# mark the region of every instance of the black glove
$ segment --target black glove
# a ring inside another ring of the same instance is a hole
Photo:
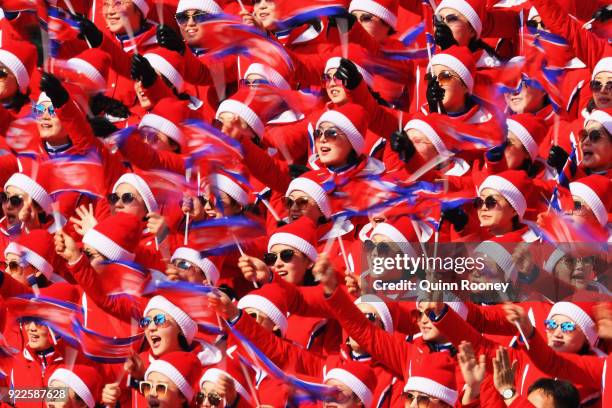
[[[103,40],[103,33],[98,29],[94,23],[82,15],[78,14],[71,17],[78,23],[79,29],[79,33],[78,37],[81,39],[86,39],[91,47],[96,48],[100,46]]]
[[[361,74],[358,70],[355,64],[351,61],[345,58],[341,58],[340,64],[337,70],[334,75],[334,77],[340,79],[348,90],[354,90],[361,82],[363,78]]]
[[[183,56],[186,48],[185,42],[182,37],[175,31],[169,26],[165,25],[159,25],[157,29],[157,41],[159,45],[167,49],[178,52]]]
[[[152,86],[156,80],[158,76],[156,72],[148,60],[141,55],[135,54],[132,58],[131,74],[131,78],[136,81],[141,81],[144,88],[148,88]]]
[[[435,27],[434,36],[434,40],[437,45],[443,50],[445,50],[453,45],[458,45],[458,44],[453,35],[452,31],[448,25],[443,21],[434,16],[434,29]]]
[[[349,13],[344,13],[346,14],[342,14],[328,17],[328,26],[331,27],[338,27],[337,21],[340,19],[344,19],[348,21],[348,24],[347,28],[349,32],[350,31],[357,20],[355,16]]]
[[[296,164],[290,164],[289,167],[289,171],[291,179],[294,179],[311,170],[307,167],[302,165]]]
[[[548,159],[547,157],[547,164],[552,167],[556,169],[559,174],[561,173],[570,155],[562,148],[559,146],[555,145],[550,148]]]
[[[438,81],[436,76],[427,73],[426,78],[428,82],[426,93],[426,97],[429,107],[430,112],[435,113],[446,113],[443,106],[442,102],[445,94],[445,90],[441,86]]]
[[[507,140],[500,145],[494,147],[486,151],[485,155],[487,159],[491,162],[497,162],[501,160],[504,156],[504,152],[508,144]]]
[[[87,119],[92,129],[95,136],[104,138],[119,130],[116,126],[107,119],[103,117],[93,117]]]
[[[452,209],[443,211],[441,219],[444,220],[448,220],[453,226],[456,232],[460,231],[464,228],[468,221],[468,215],[461,207],[457,207]]]
[[[416,151],[416,150],[412,142],[404,131],[398,131],[391,134],[390,139],[390,145],[392,150],[398,153],[401,160],[405,163],[409,161]]]
[[[602,23],[606,22],[607,21],[612,18],[612,6],[606,6],[596,10],[592,17],[594,19]]]
[[[54,108],[60,108],[67,102],[69,98],[69,94],[58,79],[54,75],[44,72],[41,77],[40,84],[40,90],[46,94],[51,100],[52,104]]]
[[[97,94],[91,97],[89,102],[92,113],[95,116],[99,115],[103,113],[113,116],[113,117],[126,118],[128,117],[130,113],[128,108],[120,101],[102,94]]]

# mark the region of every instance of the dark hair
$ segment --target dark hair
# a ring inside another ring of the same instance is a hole
[[[529,394],[537,390],[541,390],[546,395],[553,397],[555,408],[578,408],[580,405],[580,397],[577,388],[569,382],[562,380],[556,380],[548,378],[540,378],[527,389]]]
[[[522,224],[520,221],[519,215],[517,214],[515,215],[514,215],[511,221],[512,223],[512,230],[514,231],[518,230],[522,228]]]
[[[9,103],[7,107],[7,109],[11,110],[18,111],[27,103],[30,101],[29,97],[26,95],[22,93],[18,89],[13,97]]]
[[[190,352],[193,348],[187,341],[186,337],[184,335],[181,330],[178,336],[178,340],[181,350]]]

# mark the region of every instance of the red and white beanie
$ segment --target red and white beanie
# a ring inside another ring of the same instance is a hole
[[[176,13],[180,13],[189,10],[196,10],[203,11],[210,14],[221,14],[224,12],[219,5],[215,1],[211,0],[180,0],[177,6]]]
[[[503,245],[510,246],[508,243],[501,244],[493,241],[484,241],[474,249],[474,253],[482,254],[491,259],[501,268],[504,273],[505,280],[515,282],[518,276],[518,271],[512,257],[511,252]]]
[[[381,235],[387,237],[401,249],[404,254],[413,257],[417,257],[417,254],[411,244],[411,242],[417,242],[419,241],[416,236],[411,218],[406,216],[398,217],[376,225],[370,235],[372,238],[377,235]]]
[[[380,18],[395,30],[397,27],[397,19],[399,4],[399,0],[352,0],[349,7],[349,12],[358,11],[362,11],[370,13]]]
[[[408,122],[404,128],[405,131],[412,129],[416,130],[420,132],[429,139],[440,155],[445,156],[451,155],[443,139],[435,128],[435,123],[434,125],[435,118],[429,115],[425,115],[420,112],[418,112],[413,119]]]
[[[48,379],[47,384],[50,386],[53,381],[59,381],[65,384],[68,388],[72,389],[85,404],[89,408],[94,408],[99,401],[101,401],[103,384],[103,379],[96,368],[88,365],[76,364],[71,369],[61,368],[57,368]]]
[[[214,173],[210,175],[210,181],[211,185],[227,194],[242,206],[247,206],[249,203],[249,195],[246,190],[249,186],[244,186],[242,182],[235,177],[230,173],[224,172],[226,173]]]
[[[558,247],[551,246],[547,246],[543,248],[542,253],[543,267],[544,271],[549,273],[553,273],[554,269],[557,264],[566,254],[563,250]]]
[[[247,79],[249,75],[253,74],[260,75],[268,81],[274,86],[283,90],[287,90],[291,89],[291,87],[285,78],[289,73],[282,74],[276,69],[268,64],[264,64],[257,62],[249,65],[247,69],[244,73],[243,78]]]
[[[429,66],[440,65],[446,66],[460,77],[467,87],[470,92],[472,92],[474,85],[474,77],[476,70],[476,64],[471,52],[467,47],[462,47],[454,45],[441,52],[434,55],[431,59]],[[458,1],[463,2],[463,0]]]
[[[362,153],[365,145],[365,137],[368,127],[368,116],[366,110],[360,105],[353,103],[347,103],[332,110],[328,110],[321,115],[316,124],[317,129],[321,123],[328,122],[332,124],[345,134],[348,140],[358,155]]]
[[[162,374],[170,379],[176,386],[186,399],[187,401],[191,401],[195,394],[194,390],[201,375],[202,367],[200,362],[195,354],[191,352],[176,351],[165,354],[151,363],[145,373],[145,380],[151,373],[156,372]]]
[[[476,31],[477,37],[480,37],[482,30],[482,20],[486,13],[486,1],[482,0],[443,0],[438,6],[435,11],[437,15],[443,8],[451,8],[456,10],[463,15],[474,29]]]
[[[404,392],[416,391],[438,399],[453,407],[458,397],[456,382],[455,363],[444,353],[435,353],[417,360],[410,367],[409,377],[404,388]]]
[[[604,110],[595,110],[588,114],[584,121],[584,126],[587,126],[588,122],[592,121],[600,123],[608,132],[608,133],[612,134],[612,108]]]
[[[155,70],[168,79],[173,86],[180,92],[182,92],[184,88],[184,81],[182,73],[184,70],[184,58],[178,53],[165,48],[160,47],[146,52],[143,56],[147,59]]]
[[[156,104],[150,113],[145,114],[139,123],[138,128],[149,127],[154,129],[164,134],[181,146],[185,144],[186,140],[181,130],[178,125],[184,122],[188,117],[189,113],[189,109],[184,101],[179,100],[173,97],[167,97],[160,100]]]
[[[353,361],[346,361],[331,369],[324,374],[324,381],[335,380],[343,384],[353,391],[354,394],[358,397],[365,407],[371,407],[373,402],[373,393],[376,388],[377,382],[376,376],[373,370],[366,364]]]
[[[349,44],[348,53],[348,59],[355,64],[356,68],[362,76],[367,85],[372,88],[374,85],[374,79],[370,73],[362,65],[367,62],[368,55],[367,50],[357,45]],[[326,74],[331,69],[335,69],[339,68],[341,61],[341,56],[334,56],[327,60],[324,71]],[[341,55],[342,51],[341,47],[337,47],[334,52],[337,55]]]
[[[183,246],[176,249],[171,257],[171,262],[177,259],[181,259],[187,261],[201,269],[205,275],[208,281],[211,285],[215,286],[219,278],[220,273],[215,264],[208,259],[200,255],[200,252],[192,248]]]
[[[67,66],[72,69],[83,74],[96,85],[96,88],[101,90],[107,88],[107,80],[111,62],[111,58],[107,53],[96,48],[92,48],[84,51],[67,61]]]
[[[540,145],[546,136],[547,132],[547,129],[543,120],[532,114],[527,113],[514,115],[506,120],[509,131],[513,133],[521,142],[527,151],[532,161],[533,161],[537,158]]]
[[[596,75],[597,75],[602,72],[612,72],[612,56],[608,56],[603,58],[599,60],[593,69],[592,75],[591,79],[594,80]]]
[[[164,297],[160,295],[157,295],[152,298],[148,302],[143,313],[143,317],[147,315],[149,311],[156,309],[166,313],[174,319],[189,344],[191,344],[197,332],[198,328],[196,323],[188,314]]]
[[[488,176],[478,188],[478,193],[485,189],[491,189],[497,191],[503,196],[517,213],[520,219],[522,219],[527,208],[527,202],[524,194],[529,191],[529,186],[530,180],[524,171],[516,170],[508,170],[495,175]]]
[[[39,183],[23,173],[14,173],[7,181],[4,186],[4,191],[6,191],[7,187],[12,186],[21,189],[31,197],[33,201],[39,204],[46,214],[51,214],[53,211],[52,204],[52,200],[46,189]]]
[[[263,137],[264,131],[264,123],[259,116],[260,108],[264,110],[264,106],[260,106],[254,92],[249,89],[244,88],[240,90],[230,98],[223,101],[218,107],[215,118],[220,120],[220,115],[225,112],[233,113],[243,119],[258,137]]]
[[[612,182],[608,177],[600,175],[594,174],[579,179],[569,184],[571,194],[580,198],[588,205],[601,225],[604,226],[608,223],[610,213],[612,213]]]
[[[150,1],[148,0],[133,0],[134,5],[142,12],[144,18],[148,15],[150,8]]]
[[[32,230],[27,233],[22,233],[18,239],[8,244],[4,252],[5,256],[9,253],[18,255],[29,264],[38,270],[49,280],[54,272],[53,262],[55,255],[54,238],[48,231],[40,229]]]
[[[0,51],[0,62],[4,65],[12,72],[16,79],[20,92],[24,94],[27,92],[31,78],[36,68],[37,58],[37,52],[35,47],[30,43],[23,41],[16,41],[11,40],[7,41],[3,41]]]
[[[367,294],[360,297],[354,301],[355,305],[362,304],[367,304],[371,306],[375,309],[381,320],[385,331],[392,334],[394,331],[394,324],[392,315],[390,310],[386,303],[379,297],[375,295],[371,294]]]
[[[551,309],[546,319],[550,319],[557,315],[562,315],[566,316],[576,323],[577,326],[580,327],[591,347],[595,347],[598,339],[597,329],[592,312],[592,302],[581,302],[579,306],[577,303],[562,301],[554,304]]]
[[[308,217],[303,216],[293,222],[280,227],[270,236],[268,243],[267,250],[271,252],[272,246],[280,244],[290,246],[301,252],[314,262],[317,258],[317,251],[315,245],[317,241],[317,225]]]
[[[268,316],[280,330],[282,336],[284,337],[287,331],[288,325],[287,315],[288,310],[282,287],[275,283],[270,283],[248,294],[239,300],[237,305],[239,309],[252,308],[259,310]]]
[[[310,171],[292,180],[285,195],[286,198],[295,190],[301,191],[307,194],[314,200],[321,211],[326,218],[330,218],[332,214],[332,209],[328,195],[321,185],[323,181],[319,175],[315,171]]]
[[[207,382],[216,383],[225,376],[230,378],[233,382],[236,390],[241,397],[251,404],[252,400],[252,397],[248,391],[248,382],[239,364],[230,358],[225,358],[223,362],[217,365],[206,369],[199,381],[200,390],[204,389],[204,383]],[[255,383],[255,378],[250,378],[251,383]]]
[[[84,235],[82,243],[91,246],[111,261],[132,261],[135,257],[135,251],[139,243],[143,228],[143,224],[139,218],[132,214],[120,212],[103,220]]]
[[[134,173],[125,173],[117,180],[113,187],[112,192],[116,193],[118,186],[122,184],[127,184],[133,187],[141,196],[144,202],[146,207],[149,212],[157,212],[159,208],[158,204],[150,188],[145,180],[140,176]]]

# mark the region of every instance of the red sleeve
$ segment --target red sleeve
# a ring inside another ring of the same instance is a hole
[[[0,274],[0,295],[5,298],[7,298],[24,294],[30,294],[34,291],[29,287],[21,283],[13,278],[10,274],[4,272]]]
[[[290,163],[306,163],[309,154],[309,144],[307,134],[307,122],[305,118],[294,122],[275,126],[271,126],[267,128],[264,134],[264,139],[265,143],[272,146],[278,150],[281,157]]]
[[[506,38],[511,39],[517,36],[520,26],[518,12],[514,10],[507,10],[499,8],[488,8],[487,12],[486,12],[481,35],[482,38],[487,38],[491,37],[496,38]]]
[[[183,74],[185,81],[192,84],[197,85],[210,85],[213,83],[209,68],[199,59],[191,52],[187,51],[184,56],[185,62],[185,68]]]
[[[321,77],[324,71],[327,60],[327,55],[323,56],[319,54],[315,55],[312,54],[306,55],[299,54],[286,49],[286,51],[290,56],[294,64],[295,81],[300,84],[301,87],[316,86],[320,86],[321,82]]]
[[[410,355],[410,344],[406,342],[404,337],[400,335],[393,335],[376,326],[366,318],[354,304],[347,293],[339,286],[327,300],[329,306],[336,318],[347,332],[349,336],[353,339],[379,362],[383,364],[397,376],[407,381],[408,364]]]
[[[185,174],[185,164],[181,155],[172,152],[164,151],[159,151],[146,144],[142,139],[139,134],[135,133],[127,138],[120,148],[121,153],[134,165],[143,170],[156,169],[161,169],[181,174]]]
[[[131,74],[131,56],[125,52],[117,40],[111,37],[111,34],[107,32],[103,32],[103,40],[99,48],[107,53],[108,53],[111,58],[111,65],[112,69],[121,75],[130,78]]]
[[[554,377],[560,377],[572,382],[596,389],[601,388],[606,359],[594,356],[588,356],[566,353],[557,353],[549,347],[541,334],[536,331],[534,335],[529,340],[530,350],[524,349],[530,359],[536,366],[540,370]]]
[[[0,182],[2,187],[14,173],[19,172],[19,166],[17,157],[13,154],[7,153],[7,154],[0,156]]]
[[[516,335],[516,327],[508,322],[500,305],[481,306],[468,302],[464,304],[468,307],[467,323],[471,325],[475,329],[483,333],[499,335]]]
[[[91,128],[84,115],[74,100],[71,97],[62,107],[56,110],[58,118],[61,119],[62,127],[66,129],[75,149],[80,153],[84,153],[96,145],[96,139]]]
[[[372,131],[388,140],[390,135],[399,128],[399,116],[397,112],[386,108],[378,104],[368,89],[365,81],[362,81],[356,89],[350,91],[350,96],[353,101],[362,105],[369,113],[368,128]]]
[[[317,378],[322,376],[325,360],[323,357],[315,353],[310,352],[292,344],[285,340],[281,339],[255,322],[252,317],[243,312],[242,315],[234,327],[248,338],[268,357],[276,364],[285,369],[291,369],[298,373],[300,373]]]
[[[328,303],[324,300],[322,287],[320,285],[309,287],[299,287],[293,284],[287,282],[275,275],[274,282],[283,287],[287,301],[288,310],[291,314],[295,314],[300,316],[315,317],[328,317],[330,313]]]
[[[610,51],[610,45],[606,40],[582,28],[580,23],[574,20],[553,0],[533,0],[532,4],[538,11],[543,22],[550,31],[567,39],[575,52],[577,57],[583,61],[591,70],[605,54]]]
[[[274,190],[284,195],[291,181],[288,169],[288,164],[281,160],[272,158],[263,150],[249,139],[242,140],[244,155],[244,161],[251,174],[261,182]]]
[[[142,312],[140,308],[140,302],[136,301],[133,297],[126,295],[122,295],[108,296],[100,290],[104,287],[100,281],[97,273],[89,263],[87,258],[83,254],[80,259],[74,264],[68,264],[68,269],[74,278],[85,292],[87,296],[93,300],[95,304],[107,313],[119,319],[127,321],[134,319],[138,320],[142,316]]]
[[[10,111],[6,109],[2,106],[0,106],[0,134],[4,136],[5,137],[6,136],[6,132],[8,129],[11,123],[15,118],[15,117]]]

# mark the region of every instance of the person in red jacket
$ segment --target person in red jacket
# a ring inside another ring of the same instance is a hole
[[[603,57],[593,69],[590,85],[590,88],[593,94],[593,101],[597,109],[604,110],[612,108],[612,57]]]
[[[602,236],[610,236],[608,225],[609,214],[612,213],[612,200],[611,196],[612,188],[612,181],[608,178],[604,176],[594,174],[589,176],[579,179],[569,184],[570,191],[574,200],[574,208],[571,212],[571,216],[581,224],[585,224],[600,230],[603,229]]]
[[[35,48],[30,44],[24,41],[3,41],[2,48],[0,55],[0,102],[2,105],[0,108],[0,118],[2,119],[0,127],[1,133],[4,134],[12,120],[24,116],[28,114],[30,98],[29,99],[31,78],[35,73],[37,53]]]
[[[605,110],[594,110],[585,118],[584,125],[584,130],[580,136],[580,149],[582,152],[583,159],[580,165],[589,173],[598,173],[605,174],[612,169],[612,118],[611,109]]]
[[[242,363],[226,356],[224,361],[215,366],[207,367],[199,381],[200,392],[196,393],[196,402],[198,407],[221,407],[246,408],[253,407],[254,403],[252,393],[257,392],[252,388],[255,381],[254,375],[247,379],[244,373],[250,373]],[[242,364],[245,369],[241,368]]]
[[[14,173],[9,180],[5,183],[3,196],[4,198],[2,205],[5,216],[5,223],[4,228],[8,232],[15,228],[19,229],[21,224],[25,228],[33,229],[44,227],[48,227],[52,219],[51,215],[53,211],[51,198],[45,188],[39,183],[23,173]]]
[[[80,364],[76,364],[72,367],[62,367],[58,368],[52,373],[47,382],[49,388],[65,388],[67,391],[65,398],[59,398],[51,403],[47,404],[48,407],[64,407],[68,406],[78,408],[82,407],[93,408],[98,406],[102,397],[102,386],[103,380],[98,371],[100,367]]]

